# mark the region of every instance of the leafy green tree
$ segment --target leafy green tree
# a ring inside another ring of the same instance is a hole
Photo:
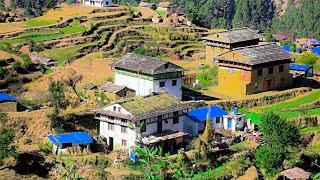
[[[65,91],[64,87],[64,83],[61,81],[52,81],[49,86],[49,90],[51,97],[51,102],[54,107],[58,110],[61,109],[65,109],[69,104],[67,100],[66,99]]]
[[[256,152],[255,157],[256,165],[261,169],[268,175],[272,176],[276,174],[281,170],[282,162],[284,161],[285,157],[285,153],[282,149],[270,147],[268,146],[261,146]]]
[[[266,142],[268,146],[273,147],[277,147],[282,146],[280,147],[294,146],[298,144],[300,137],[299,131],[298,128],[291,123],[284,120],[274,113],[273,112],[269,112],[262,115],[260,124],[259,125],[259,129],[262,134],[263,134],[262,139]]]
[[[310,52],[304,52],[303,54],[296,59],[297,64],[298,63],[314,66],[316,65],[319,60],[320,62],[320,57],[317,56],[317,55]]]
[[[7,124],[8,117],[7,113],[3,112],[0,112],[0,167],[2,164],[4,159],[9,157],[13,157],[15,158],[17,154],[15,146],[12,145],[14,138],[14,134],[11,126]]]

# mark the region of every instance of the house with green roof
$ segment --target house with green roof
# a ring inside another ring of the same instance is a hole
[[[167,93],[162,93],[157,95],[144,97],[135,97],[131,99],[116,103],[95,111],[95,119],[100,121],[99,135],[105,138],[110,150],[123,149],[127,149],[135,146],[136,142],[139,141],[144,144],[152,146],[161,144],[165,150],[170,151],[176,147],[184,142],[184,137],[188,134],[183,132],[183,125],[184,117],[190,107],[189,104],[181,102]]]

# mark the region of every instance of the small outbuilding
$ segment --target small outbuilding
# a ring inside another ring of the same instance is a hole
[[[17,109],[17,102],[16,98],[6,93],[0,93],[0,112],[9,112],[16,111]]]
[[[287,180],[306,180],[310,179],[312,174],[309,172],[307,172],[300,168],[296,167],[295,168],[289,169],[283,171],[278,175],[277,176],[275,179],[280,180],[286,179]]]
[[[90,144],[94,143],[93,142],[93,140],[91,136],[86,132],[70,132],[72,133],[68,133],[49,135],[48,137],[49,141],[53,144],[53,153],[56,154],[66,153],[71,149],[79,149],[80,146],[81,149],[87,149],[85,150],[90,151]]]
[[[117,85],[110,82],[107,82],[107,83],[99,87],[99,89],[106,93],[107,98],[111,100],[115,100],[127,97],[133,97],[135,96],[135,92],[134,90],[127,87],[128,86]]]
[[[141,2],[140,2],[138,6],[141,7],[147,7],[151,9],[156,10],[157,6],[155,3]]]
[[[186,119],[184,125],[184,132],[186,132],[191,135],[198,135],[198,134],[203,132],[205,128],[207,118],[212,120],[212,127],[215,129],[222,128],[223,126],[223,121],[222,117],[228,114],[228,112],[218,106],[209,106],[207,107],[203,107],[199,108],[189,111],[186,115]]]
[[[313,77],[313,67],[309,65],[299,64],[291,63],[289,67],[290,71],[290,74],[294,75],[292,76],[295,77],[299,76],[308,77]]]
[[[223,116],[222,125],[223,123],[223,129],[226,129],[234,131],[240,131],[244,130],[244,129],[247,124],[246,122],[245,124],[245,115],[241,114],[238,113],[238,108],[233,108],[232,112],[230,114],[224,115]]]
[[[34,56],[32,57],[31,58],[32,62],[41,64],[42,65],[49,68],[53,68],[57,66],[57,62],[54,60],[49,58]]]

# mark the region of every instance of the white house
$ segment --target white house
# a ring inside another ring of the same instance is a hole
[[[242,130],[246,127],[250,129],[253,127],[251,121],[245,119],[244,115],[242,115],[238,114],[238,109],[234,108],[232,113],[228,114],[228,112],[218,106],[210,106],[206,107],[203,107],[192,110],[189,111],[186,115],[186,119],[184,122],[184,132],[185,132],[191,135],[197,135],[203,132],[205,128],[207,119],[211,119],[213,129],[228,129],[234,131],[238,131]]]
[[[83,0],[83,4],[86,5],[97,7],[108,7],[112,6],[112,0]]]
[[[114,104],[95,111],[96,114],[95,119],[100,120],[100,126],[99,135],[105,138],[111,150],[118,149],[126,149],[135,146],[137,140],[138,140],[147,145],[153,145],[161,142],[165,151],[175,147],[180,143],[183,142],[184,136],[188,134],[183,132],[183,125],[184,117],[190,105],[181,103],[181,102],[167,93],[163,93],[158,95],[145,97],[136,97],[130,100]]]
[[[150,95],[154,93],[160,93],[167,92],[173,96],[178,99],[182,99],[182,80],[183,72],[182,68],[172,63],[156,58],[129,53],[120,60],[114,63],[112,66],[115,72],[115,85],[124,85],[131,89],[135,90],[137,96],[146,96]]]

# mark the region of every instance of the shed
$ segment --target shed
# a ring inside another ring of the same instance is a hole
[[[289,67],[290,71],[290,72],[294,77],[299,76],[309,77],[313,77],[313,67],[309,65],[299,64],[291,63]]]
[[[147,7],[151,9],[156,10],[157,6],[155,3],[141,2],[139,3],[139,7]]]
[[[68,148],[76,148],[74,147],[85,145],[88,151],[89,149],[90,151],[90,144],[94,143],[93,142],[93,140],[91,136],[86,132],[70,132],[72,133],[68,133],[49,135],[48,137],[49,141],[53,144],[53,153],[56,154],[64,153],[68,151]]]
[[[6,93],[0,93],[0,112],[7,111],[16,111],[17,107],[17,102],[16,98],[11,95],[10,95]]]
[[[34,56],[31,57],[32,62],[41,64],[47,67],[52,68],[57,66],[57,62],[54,60],[49,58]]]
[[[320,56],[320,47],[314,47],[316,48],[312,48],[311,51],[313,53],[319,56]]]
[[[186,115],[186,119],[184,123],[184,131],[192,135],[197,135],[202,132],[205,128],[205,124],[207,119],[211,119],[212,121],[212,127],[215,128],[222,122],[222,118],[223,116],[228,114],[228,112],[218,106],[210,106],[206,107],[203,107],[199,108],[189,111]]]
[[[128,86],[118,85],[114,84],[110,82],[107,82],[107,83],[99,87],[99,89],[105,92],[107,96],[108,99],[115,100],[121,98],[127,97],[131,97],[135,96],[135,92],[134,90],[127,87]]]

